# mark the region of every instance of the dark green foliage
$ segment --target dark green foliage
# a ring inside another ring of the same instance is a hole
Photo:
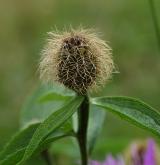
[[[125,97],[98,97],[100,98],[95,98],[91,99],[91,103],[93,104],[101,107],[108,111],[110,111],[120,116],[121,118],[126,120],[133,124],[151,131],[152,132],[159,136],[160,136],[160,114],[151,107],[143,102],[140,101],[136,99]]]
[[[0,165],[9,165],[22,164],[36,154],[40,153],[45,149],[49,147],[50,143],[62,138],[69,136],[76,137],[77,129],[73,129],[77,124],[77,118],[75,117],[72,123],[71,117],[77,110],[81,104],[84,98],[83,96],[77,96],[72,92],[65,89],[61,87],[55,86],[45,86],[38,89],[27,102],[23,108],[21,118],[21,125],[22,129],[16,134],[4,148],[0,155]],[[125,97],[99,97],[95,98],[90,98],[90,107],[89,124],[87,136],[89,154],[92,151],[103,124],[105,117],[105,111],[100,111],[100,109],[105,109],[106,111],[110,111],[133,124],[148,130],[154,133],[160,138],[160,114],[151,107],[144,103],[136,99]]]

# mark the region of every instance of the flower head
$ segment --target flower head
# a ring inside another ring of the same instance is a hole
[[[143,157],[144,161],[144,165],[156,165],[156,149],[155,142],[151,139],[149,140],[148,141],[148,142],[146,150]]]
[[[137,143],[137,142],[131,145],[131,147],[127,151],[127,159],[125,159],[126,157],[119,157],[115,158],[111,155],[108,155],[103,163],[101,163],[97,161],[90,161],[90,164],[88,165],[158,165],[160,164],[159,155],[160,157],[159,151],[154,140],[153,139],[149,139],[146,143]]]
[[[149,139],[146,143],[140,143],[142,142],[132,144],[131,146],[131,150],[129,156],[130,154],[128,161],[127,161],[129,165],[131,164],[136,165],[158,165],[158,160],[159,162],[158,158],[159,159],[157,155],[158,151],[157,147],[156,146],[155,141],[153,139]]]
[[[43,51],[41,60],[40,65],[40,77],[44,80],[48,82],[58,82],[80,94],[86,94],[88,90],[94,89],[98,86],[103,85],[111,76],[114,66],[111,54],[111,48],[91,30],[77,29],[79,30],[70,29],[70,31],[61,33],[57,32],[53,32],[49,33],[50,38],[49,38],[45,48]]]
[[[125,165],[124,162],[125,161],[121,158],[123,157],[118,157],[117,159],[113,158],[113,156],[112,155],[108,155],[106,158],[106,160],[102,163],[95,161],[91,161],[89,165]]]

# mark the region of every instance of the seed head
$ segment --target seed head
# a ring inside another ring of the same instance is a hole
[[[114,66],[111,53],[111,48],[101,39],[97,35],[93,30],[87,30],[81,29],[75,30],[71,29],[67,32],[50,32],[48,41],[42,53],[42,56],[40,64],[40,77],[44,80],[48,82],[58,82],[80,94],[86,94],[88,90],[96,89],[100,86],[104,84],[111,76]]]

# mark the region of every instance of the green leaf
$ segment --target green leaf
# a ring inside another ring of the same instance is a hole
[[[104,122],[105,116],[106,118],[106,113],[103,111],[98,111],[98,109],[103,109],[94,105],[90,105],[89,123],[88,128],[88,147],[89,153],[91,153],[93,149],[98,136],[99,136],[99,135],[101,131],[102,126]]]
[[[65,106],[53,113],[42,123],[40,125],[37,129],[32,138],[28,146],[22,159],[18,164],[18,165],[22,163],[31,157],[40,144],[41,143],[46,139],[49,134],[50,134],[59,127],[63,125],[62,124],[70,118],[77,109],[83,100],[83,97],[81,96],[77,96],[73,99]]]
[[[140,101],[136,99],[125,97],[100,97],[96,98],[93,98],[90,100],[92,104],[99,106],[103,108],[108,111],[110,111],[116,114],[122,118],[142,128],[144,128],[150,131],[159,136],[160,136],[160,113],[158,112],[153,108],[143,102]]]
[[[35,131],[40,124],[33,124],[27,128],[23,130],[22,130],[16,134],[6,146],[0,154],[0,165],[14,165],[20,161],[22,159],[27,146],[33,135]],[[70,122],[66,122],[60,129],[58,129],[53,133],[47,137],[47,139],[40,144],[38,148],[34,153],[39,152],[45,148],[46,148],[48,144],[63,137],[70,136],[74,135],[71,128],[71,124]]]
[[[0,154],[0,164],[8,165],[11,164],[15,165],[17,163],[21,160],[25,152],[26,148],[30,141],[35,131],[40,124],[42,122],[52,113],[56,111],[62,107],[68,102],[75,96],[75,93],[67,89],[60,86],[54,85],[46,85],[38,88],[34,93],[27,101],[25,105],[22,110],[21,121],[21,126],[24,128],[13,137]],[[42,150],[42,149],[47,147],[46,145],[51,142],[60,138],[71,135],[74,135],[71,120],[67,120],[59,129],[57,129],[50,135],[41,143],[40,144],[35,152]]]
[[[18,151],[11,154],[6,157],[5,156],[5,160],[4,158],[1,162],[0,160],[0,165],[14,165],[20,161],[24,154],[25,150],[25,148],[21,148],[23,149],[16,150]]]
[[[20,124],[22,128],[25,128],[32,124],[41,122],[45,120],[48,116],[54,112],[59,109],[70,100],[75,96],[75,93],[65,88],[54,84],[50,85],[45,85],[41,86],[33,93],[31,97],[28,98],[22,109],[21,113],[21,117]]]
[[[27,146],[33,134],[37,128],[39,124],[36,124],[32,125],[26,129],[23,130],[17,133],[10,141],[5,147],[1,153],[0,154],[0,160],[4,159],[4,158],[13,153],[18,151]]]

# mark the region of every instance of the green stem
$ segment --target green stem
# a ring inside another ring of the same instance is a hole
[[[48,149],[47,149],[43,151],[42,150],[41,154],[47,165],[52,165],[52,159],[49,153]]]
[[[160,50],[160,32],[159,27],[158,20],[155,7],[154,0],[149,0],[149,2],[151,13],[152,18],[153,22],[153,23],[155,30],[156,35],[159,48]]]
[[[87,96],[85,96],[85,98],[80,107],[78,113],[78,118],[79,124],[77,136],[78,141],[80,150],[82,165],[88,165],[88,159],[87,142],[87,130],[88,126],[89,110],[89,101]]]

